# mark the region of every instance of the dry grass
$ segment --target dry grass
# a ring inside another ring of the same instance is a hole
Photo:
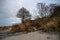
[[[29,32],[33,31],[38,30],[51,31],[59,31],[59,28],[60,26],[58,25],[60,22],[59,18],[55,17],[53,18],[46,18],[40,19],[36,20],[38,19],[34,20],[31,20],[28,22],[22,24],[18,24],[14,25],[10,28],[10,32],[14,32],[12,33],[17,32]],[[58,28],[58,26],[59,26],[59,27]]]

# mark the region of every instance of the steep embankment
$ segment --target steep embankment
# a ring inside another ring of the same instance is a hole
[[[9,27],[10,32],[14,33],[15,32],[26,32],[24,31],[29,32],[37,30],[50,31],[60,31],[60,6],[56,6],[54,9],[54,12],[52,13],[51,14],[49,17],[39,18],[34,20],[30,20],[24,23],[20,24],[12,25],[10,29]]]

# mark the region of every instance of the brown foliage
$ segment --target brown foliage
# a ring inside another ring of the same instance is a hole
[[[20,29],[17,24],[15,25],[13,25],[13,26],[9,28],[10,32],[14,33],[15,32],[19,30]]]
[[[25,23],[27,24],[22,24],[14,25],[10,28],[10,32],[14,33],[15,32],[26,32],[24,31],[29,32],[34,31],[34,28],[29,24],[31,23]]]

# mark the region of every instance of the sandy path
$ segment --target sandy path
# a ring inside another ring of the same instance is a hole
[[[26,34],[25,34],[14,36],[4,38],[3,40],[59,40],[59,36],[56,34],[43,33],[39,33],[36,31],[37,32],[33,32]]]

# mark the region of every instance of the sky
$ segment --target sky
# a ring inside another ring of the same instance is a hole
[[[21,7],[25,7],[28,11],[29,9],[29,11],[33,17],[37,15],[37,12],[36,14],[34,10],[36,9],[36,4],[38,3],[42,3],[51,4],[49,3],[59,4],[60,6],[60,0],[0,0],[0,24],[1,26],[6,25],[12,25],[14,23],[20,23],[22,21],[20,19],[16,17],[16,15],[18,11]]]

